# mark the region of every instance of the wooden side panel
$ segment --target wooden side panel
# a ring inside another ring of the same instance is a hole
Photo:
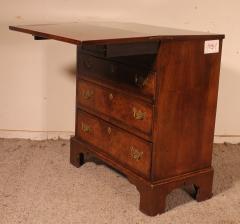
[[[157,80],[159,87],[157,90],[157,103],[155,108],[154,137],[154,142],[152,176],[153,180],[156,180],[173,176],[204,168],[210,167],[211,165],[215,120],[217,100],[222,41],[220,39],[220,52],[212,54],[204,54],[204,40],[191,40],[187,41],[168,41],[162,42],[157,58]]]

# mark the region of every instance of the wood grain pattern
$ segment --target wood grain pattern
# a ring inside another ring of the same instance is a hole
[[[104,114],[117,120],[129,126],[132,126],[138,129],[147,134],[151,135],[152,131],[152,118],[153,120],[152,111],[152,105],[139,101],[133,101],[129,95],[124,95],[120,94],[116,91],[111,89],[103,88],[89,82],[84,81],[80,79],[78,82],[78,93],[77,104],[81,106],[86,107],[100,113]],[[134,115],[134,110],[136,114],[137,113],[142,113],[144,117],[141,119],[137,119]],[[85,97],[86,93],[91,93],[91,96],[89,98]]]
[[[151,172],[150,180],[146,182],[120,168],[120,170],[126,174],[131,182],[136,185],[140,193],[140,210],[146,214],[151,215],[160,214],[165,211],[165,200],[168,193],[175,188],[189,186],[195,186],[196,192],[194,196],[198,202],[212,197],[213,170],[211,167],[213,138],[215,120],[221,53],[222,42],[220,39],[220,52],[212,54],[204,54],[204,40],[173,40],[171,41],[162,41],[155,62],[152,66],[156,71],[156,78],[155,99],[152,103],[153,107],[153,140],[153,148],[151,160]],[[106,88],[110,83],[105,83]],[[122,104],[127,108],[127,103]],[[79,89],[85,89],[80,86]]]
[[[82,53],[82,51],[78,50],[80,60],[79,65],[79,76],[82,76],[90,78],[99,80],[104,83],[109,81],[117,84],[118,88],[122,87],[124,89],[130,89],[137,94],[141,94],[149,98],[153,99],[155,95],[156,76],[155,74],[154,67],[155,63],[152,61],[148,62],[145,66],[138,65],[126,65],[130,62],[126,62],[121,58],[117,57],[115,62],[112,58],[112,60],[106,60],[102,58],[94,57],[90,55]],[[130,60],[133,62],[134,59],[137,60],[136,58]]]
[[[85,113],[79,110],[77,118],[77,129],[76,136],[82,140],[91,144],[100,149],[104,152],[111,156],[115,160],[116,160],[132,169],[144,177],[149,178],[150,172],[152,144],[121,130],[114,126],[95,117]],[[86,129],[89,128],[89,130]]]
[[[84,155],[89,152],[127,176],[130,182],[136,186],[140,194],[140,210],[146,214],[152,216],[163,213],[165,209],[165,201],[167,194],[176,188],[193,187],[195,190],[193,196],[198,202],[211,198],[213,181],[212,152],[218,89],[223,34],[204,33],[127,23],[103,23],[76,23],[10,27],[10,29],[31,34],[41,39],[47,38],[77,44],[76,118],[75,125],[75,136],[71,138],[70,161],[76,168],[84,164]],[[208,54],[204,53],[205,40],[212,40],[219,41],[219,52]],[[141,75],[149,80],[145,85],[140,87],[136,81],[136,73],[138,81],[142,81]]]
[[[212,148],[214,132],[217,98],[221,53],[221,48],[219,53],[205,55],[203,52],[204,41],[192,41],[175,41],[162,43],[158,58],[158,82],[160,83],[156,107],[156,114],[158,114],[154,123],[155,123],[154,150],[153,154],[154,158],[152,176],[154,180],[184,173],[209,167],[211,166]]]
[[[191,172],[183,175],[180,175],[152,182],[147,180],[134,172],[123,164],[117,161],[112,159],[102,151],[97,148],[82,141],[81,141],[74,136],[71,140],[70,162],[76,167],[80,167],[83,163],[83,155],[90,152],[93,155],[99,158],[106,163],[111,166],[117,169],[121,172],[126,175],[130,182],[136,186],[140,194],[140,200],[139,209],[144,213],[150,216],[154,216],[165,212],[165,206],[166,196],[174,189],[183,187],[187,189],[193,185],[195,188],[195,192],[189,192],[191,196],[200,202],[208,199],[212,197],[213,170],[211,167],[209,168]]]
[[[48,24],[13,26],[8,27],[13,30],[30,34],[40,37],[57,40],[69,43],[78,45],[85,44],[126,43],[146,41],[160,40],[164,40],[169,39],[169,40],[178,39],[205,39],[224,38],[224,35],[205,33],[207,32],[200,32],[176,29],[164,27],[158,27],[140,24],[126,23],[114,22],[116,23],[100,22],[84,22],[67,23],[57,24]]]

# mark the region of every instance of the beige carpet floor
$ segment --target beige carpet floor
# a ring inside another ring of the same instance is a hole
[[[224,144],[214,145],[213,164],[215,170],[214,187],[213,191],[214,195],[212,199],[204,202],[198,203],[191,198],[183,191],[179,189],[172,192],[167,199],[167,210],[164,214],[153,217],[146,216],[138,211],[139,194],[134,186],[129,183],[127,179],[118,173],[101,163],[88,162],[82,168],[78,169],[69,164],[69,142],[62,140],[35,141],[11,139],[12,140],[0,139],[0,224],[13,224],[17,223],[30,224],[122,224],[130,223],[131,224],[153,223],[164,224],[192,223],[207,224],[240,224],[240,145]]]

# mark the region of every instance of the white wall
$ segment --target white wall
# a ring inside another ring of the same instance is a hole
[[[223,52],[217,118],[215,135],[218,142],[223,141],[240,142],[240,102],[239,98],[240,94],[240,44],[239,39],[240,31],[239,26],[240,16],[239,12],[240,4],[239,0],[213,0],[209,1],[205,0],[151,0],[134,0],[128,1],[98,0],[71,0],[67,1],[61,0],[43,1],[29,0],[14,1],[10,0],[0,0],[0,132],[0,137],[23,137],[28,138],[67,137],[74,131],[75,64],[76,58],[76,50],[74,45],[49,40],[43,41],[34,41],[30,35],[13,32],[8,30],[8,25],[77,21],[82,19],[126,21],[162,26],[214,32],[227,34],[223,46]]]

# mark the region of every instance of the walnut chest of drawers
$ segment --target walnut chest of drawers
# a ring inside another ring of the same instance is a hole
[[[35,39],[54,39],[77,45],[76,111],[75,136],[71,138],[70,161],[74,166],[79,167],[84,163],[84,154],[90,153],[121,172],[135,185],[140,194],[140,210],[148,215],[154,215],[164,212],[166,195],[176,188],[193,186],[195,191],[193,195],[198,202],[210,198],[212,194],[213,168],[211,166],[218,88],[221,53],[223,35],[187,31],[133,24],[115,24],[71,23],[64,24],[9,27],[13,30],[29,33],[35,36]]]

